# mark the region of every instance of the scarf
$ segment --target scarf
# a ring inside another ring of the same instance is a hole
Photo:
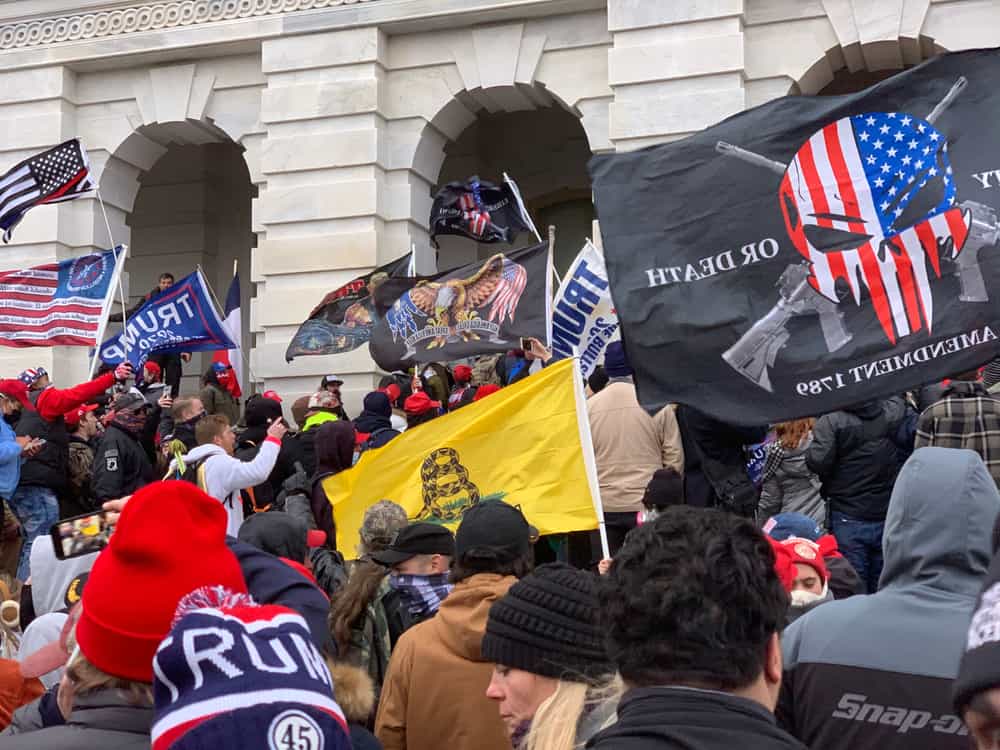
[[[451,591],[453,587],[448,581],[448,573],[429,575],[409,575],[392,573],[390,577],[390,585],[399,593],[402,604],[412,617],[421,618],[434,614]]]

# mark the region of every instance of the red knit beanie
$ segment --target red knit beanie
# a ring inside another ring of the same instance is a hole
[[[134,494],[125,507],[109,543],[94,563],[82,600],[83,611],[76,632],[77,643],[85,657],[100,670],[112,676],[148,683],[153,679],[152,662],[159,644],[168,633],[179,601],[190,592],[203,586],[220,585],[245,594],[247,588],[237,559],[226,545],[227,514],[221,504],[187,481],[154,482]]]

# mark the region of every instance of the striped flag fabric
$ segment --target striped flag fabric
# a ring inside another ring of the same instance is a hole
[[[14,227],[18,224],[29,209],[37,205],[71,200],[79,197],[95,188],[90,175],[88,158],[78,139],[71,139],[51,149],[28,158],[13,167],[0,178],[0,225],[5,243],[10,241]]]
[[[235,344],[235,348],[217,350],[213,355],[213,362],[218,362],[232,367],[234,375],[235,385],[232,393],[235,398],[240,398],[242,394],[241,385],[243,381],[241,340],[242,323],[241,319],[240,298],[241,291],[238,272],[234,277],[229,287],[224,306],[224,325],[231,339]]]
[[[70,345],[75,346],[92,346],[96,343],[101,318],[108,298],[113,292],[113,279],[117,255],[122,252],[117,249],[69,260],[25,269],[0,272],[0,345],[14,347]]]
[[[944,162],[948,139],[928,121],[906,113],[869,112],[839,119],[821,128],[801,147],[786,172],[781,187],[785,207],[794,206],[802,220],[815,289],[832,301],[838,301],[836,281],[845,282],[857,304],[861,302],[862,285],[867,289],[882,328],[891,342],[924,328],[933,330],[933,302],[928,266],[938,278],[941,274],[937,236],[954,236],[959,249],[968,231],[961,208],[955,207],[956,191],[952,167]],[[936,177],[941,184],[930,205],[922,190]],[[927,223],[914,223],[913,206]],[[891,242],[892,250],[885,253],[883,246]]]
[[[518,303],[527,283],[527,273],[524,266],[505,258],[503,264],[500,281],[490,300],[491,305],[488,319],[503,324],[507,320],[513,321]]]

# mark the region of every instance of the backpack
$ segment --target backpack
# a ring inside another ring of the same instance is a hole
[[[391,427],[386,428],[384,427],[376,430],[369,434],[368,438],[358,447],[358,456],[366,451],[375,447],[374,443],[376,436],[389,432],[394,432],[399,433]]]
[[[275,492],[268,478],[265,481],[250,488],[239,490],[243,501],[245,515],[268,511],[274,508],[276,500]],[[235,451],[235,457],[245,462],[253,460],[259,451],[259,445],[249,441]]]
[[[174,478],[194,484],[196,486],[204,492],[207,492],[207,485],[205,477],[205,460],[198,461],[184,464],[184,470],[177,475],[177,471]]]

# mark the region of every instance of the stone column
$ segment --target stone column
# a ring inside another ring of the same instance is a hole
[[[262,50],[262,67],[268,82],[261,101],[261,119],[266,131],[260,166],[262,184],[252,212],[259,245],[254,253],[253,279],[258,285],[251,315],[251,332],[257,336],[252,365],[256,376],[293,397],[316,390],[323,374],[334,373],[346,380],[343,389],[348,413],[358,414],[362,396],[373,387],[374,371],[366,347],[333,357],[302,357],[287,365],[283,357],[288,342],[296,328],[329,290],[404,251],[383,243],[386,187],[381,144],[383,121],[379,114],[382,93],[384,36],[377,28],[371,27],[266,40]]]
[[[608,0],[608,24],[613,36],[613,46],[609,53],[609,80],[615,96],[610,113],[609,138],[618,150],[635,148],[679,138],[704,128],[745,108],[743,13],[744,0],[678,0],[670,2],[651,2],[647,0]]]

